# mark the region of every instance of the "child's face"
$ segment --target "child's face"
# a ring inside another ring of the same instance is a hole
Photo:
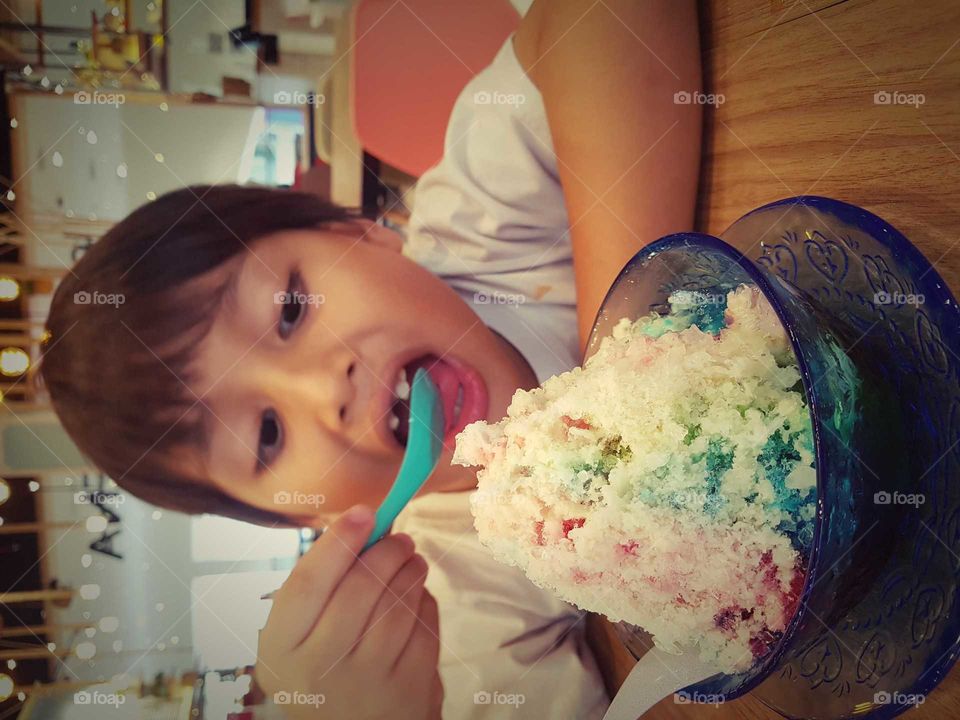
[[[216,272],[236,272],[236,285],[197,352],[195,392],[212,412],[209,422],[210,447],[205,462],[210,480],[236,499],[308,523],[358,502],[378,505],[394,480],[405,448],[390,427],[399,370],[420,358],[429,363],[441,358],[436,374],[442,382],[448,421],[444,452],[437,468],[421,492],[473,487],[474,471],[450,465],[454,433],[473,420],[501,418],[516,388],[536,385],[530,370],[511,348],[488,329],[448,285],[400,253],[400,238],[389,230],[357,222],[320,230],[287,231],[263,239],[234,263]],[[276,294],[290,291],[300,298],[295,306],[276,301]],[[462,410],[452,408],[462,389]],[[258,456],[266,466],[257,472]]]

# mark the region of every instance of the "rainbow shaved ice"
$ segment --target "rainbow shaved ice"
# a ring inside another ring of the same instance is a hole
[[[795,356],[775,311],[756,289],[742,285],[723,296],[680,291],[669,297],[670,313],[620,321],[585,365],[547,380],[539,389],[517,391],[502,422],[469,424],[458,436],[454,463],[481,467],[471,505],[481,543],[502,562],[520,567],[533,582],[579,607],[645,628],[659,648],[698,647],[701,659],[728,673],[744,671],[775,646],[795,612],[803,585],[816,508],[816,478],[810,419]]]

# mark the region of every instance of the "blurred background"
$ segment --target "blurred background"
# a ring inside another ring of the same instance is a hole
[[[312,532],[261,528],[212,516],[190,517],[144,505],[89,466],[61,429],[45,397],[25,381],[39,349],[52,291],[63,274],[113,223],[167,191],[199,183],[246,183],[302,189],[356,208],[388,225],[402,226],[409,214],[414,178],[439,159],[448,114],[462,86],[491,60],[530,3],[484,2],[453,8],[446,2],[317,0],[1,0],[0,5],[0,514],[0,718],[254,718],[269,714],[249,682],[258,636],[270,606],[259,596],[277,587],[312,540]]]

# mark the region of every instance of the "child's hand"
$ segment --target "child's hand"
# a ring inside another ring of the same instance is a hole
[[[356,506],[336,519],[302,558],[274,596],[272,611],[259,639],[256,680],[272,700],[285,709],[288,719],[315,718],[353,718],[357,720],[380,718],[439,720],[443,689],[438,672],[439,628],[436,600],[424,589],[427,562],[414,552],[413,540],[406,534],[389,535],[357,558],[374,525],[372,511]]]

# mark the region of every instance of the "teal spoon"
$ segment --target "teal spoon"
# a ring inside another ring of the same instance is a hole
[[[426,371],[420,367],[415,373],[411,389],[408,442],[399,472],[391,489],[376,512],[374,528],[361,553],[380,540],[409,501],[418,491],[436,466],[443,449],[442,442],[444,420],[438,390]]]
[[[361,554],[382,538],[397,516],[421,487],[435,467],[442,452],[443,414],[437,388],[426,371],[421,368],[415,372],[411,390],[408,441],[399,472],[393,486],[375,514],[375,526],[362,550]],[[276,591],[261,595],[262,600],[271,600]]]

